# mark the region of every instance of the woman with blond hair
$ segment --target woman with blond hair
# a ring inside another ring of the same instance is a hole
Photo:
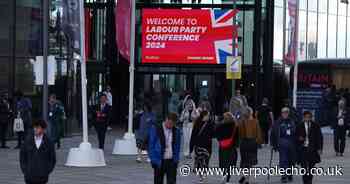
[[[251,107],[248,107],[248,112],[239,124],[239,130],[240,148],[241,160],[240,167],[243,168],[250,168],[257,164],[258,162],[257,157],[257,153],[258,145],[262,144],[262,138],[258,120],[253,117],[253,111]],[[239,181],[239,183],[249,184],[249,178],[250,177],[246,178],[243,176]]]
[[[235,120],[233,114],[229,112],[227,112],[223,114],[223,122],[219,124],[216,125],[215,132],[214,134],[217,139],[219,143],[219,166],[221,169],[225,169],[225,172],[223,178],[223,183],[229,183],[230,179],[230,174],[229,172],[230,168],[235,167],[237,162],[237,154],[238,132],[238,125]]]

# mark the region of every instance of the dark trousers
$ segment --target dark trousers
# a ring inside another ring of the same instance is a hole
[[[281,137],[279,145],[279,162],[280,168],[284,168],[285,169],[290,168],[294,165],[296,158],[296,149],[295,145],[292,140],[286,139],[282,139]]]
[[[219,148],[219,166],[221,169],[225,169],[226,179],[227,184],[230,180],[230,167],[235,167],[237,162],[237,151],[235,148],[225,149]]]
[[[17,147],[20,147],[22,144],[23,139],[24,141],[25,133],[24,132],[18,132],[17,135]]]
[[[264,144],[269,144],[269,129],[270,129],[269,125],[261,125],[261,130],[263,138]]]
[[[0,122],[0,132],[1,146],[4,147],[6,146],[6,135],[8,127],[8,125],[9,124]]]
[[[345,127],[336,127],[334,130],[334,146],[335,152],[340,153],[344,153],[346,141],[346,131]]]
[[[168,159],[170,160],[162,160],[162,164],[160,168],[154,168],[154,184],[163,184],[164,182],[164,178],[166,175],[166,178],[167,184],[176,184],[177,168],[177,164],[174,163],[172,159]]]
[[[95,126],[95,131],[96,129],[99,144],[99,148],[102,149],[104,149],[105,140],[107,128],[107,123],[96,123]]]
[[[306,170],[306,174],[302,176],[303,180],[303,184],[312,184],[313,175],[311,173],[311,169],[315,167],[315,163],[311,162],[310,162],[312,155],[310,151],[305,147],[304,148],[303,146],[302,151],[303,158],[301,158],[301,167],[305,169]]]
[[[32,182],[26,181],[26,184],[47,184],[47,182]]]

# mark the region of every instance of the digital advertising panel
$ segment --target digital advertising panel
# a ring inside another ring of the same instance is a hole
[[[168,64],[225,64],[227,57],[233,56],[234,48],[237,48],[237,39],[237,26],[233,24],[238,11],[236,10],[208,9],[193,9],[189,10],[181,9],[143,9],[142,14],[142,55],[141,64],[149,63]]]

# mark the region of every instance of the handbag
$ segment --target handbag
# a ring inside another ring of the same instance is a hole
[[[236,127],[234,124],[233,128],[234,127],[232,136],[226,139],[219,141],[219,144],[220,148],[227,149],[233,146],[231,145],[234,145],[235,141],[234,142],[234,137],[236,134]]]
[[[18,117],[14,119],[13,130],[15,133],[22,132],[24,132],[24,124],[22,119],[18,114]]]

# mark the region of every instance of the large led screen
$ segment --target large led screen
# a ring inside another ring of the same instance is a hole
[[[206,10],[196,9],[187,10],[183,9],[143,9],[142,14],[142,58],[141,63],[176,64],[226,64],[226,57],[233,55],[235,42],[237,37],[237,27],[233,23],[238,10],[204,9]]]

